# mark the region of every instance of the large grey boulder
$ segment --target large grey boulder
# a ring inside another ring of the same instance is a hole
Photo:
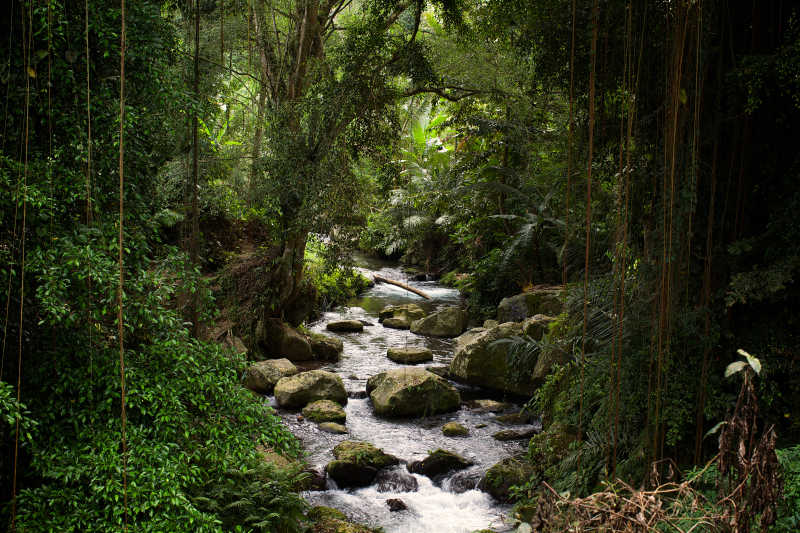
[[[344,422],[346,418],[346,414],[343,408],[337,403],[330,400],[317,400],[306,405],[302,410],[302,414],[307,419],[316,422],[335,422],[340,423]]]
[[[525,319],[522,324],[522,329],[524,334],[536,340],[541,340],[546,333],[548,332],[550,324],[556,320],[556,318],[541,314],[537,314],[532,317]]]
[[[460,396],[457,390],[443,378],[421,368],[403,368],[384,372],[370,378],[367,383],[367,391],[371,398],[376,414],[387,417],[412,417],[429,415],[457,410],[460,405]]]
[[[347,395],[341,377],[333,373],[321,370],[312,370],[280,379],[275,386],[275,397],[279,406],[291,409],[301,408],[312,402],[319,400],[330,400],[341,405],[347,404]]]
[[[426,312],[416,304],[410,303],[411,304],[395,305],[386,306],[379,314],[379,320],[386,327],[397,329],[410,329],[411,323],[426,316]]]
[[[313,359],[311,345],[306,337],[278,319],[268,318],[259,321],[256,328],[255,335],[256,340],[263,353],[269,358],[286,358],[292,361],[304,361]]]
[[[449,376],[454,380],[499,391],[520,395],[531,395],[537,383],[528,375],[520,375],[519,371],[513,367],[509,354],[509,346],[501,344],[494,344],[497,340],[522,335],[522,326],[518,323],[504,323],[489,329],[476,328],[465,333],[456,339],[455,353],[449,369]]]
[[[469,318],[469,314],[463,308],[452,306],[440,310],[418,320],[413,321],[410,326],[411,332],[416,334],[429,336],[442,337],[455,337],[461,334],[466,328]]]
[[[503,299],[498,306],[497,313],[497,319],[499,323],[510,322],[520,322],[537,314],[552,315],[558,315],[562,309],[562,290],[558,288],[540,288],[534,290],[509,297]]]
[[[275,386],[281,378],[296,374],[298,371],[294,364],[286,358],[256,362],[247,369],[244,380],[245,387],[255,392],[262,394],[268,394],[272,393]]]

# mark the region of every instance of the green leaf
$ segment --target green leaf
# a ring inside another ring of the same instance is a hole
[[[707,437],[716,433],[720,430],[723,425],[727,424],[727,421],[721,421],[714,426],[708,431],[704,434],[703,439],[707,438]]]
[[[751,355],[743,349],[738,349],[737,352],[740,355],[744,356],[747,360],[748,363],[751,367],[756,373],[756,374],[760,374],[761,368],[761,364],[759,359]]]

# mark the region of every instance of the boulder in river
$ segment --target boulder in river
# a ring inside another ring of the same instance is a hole
[[[423,318],[413,321],[410,325],[411,332],[416,334],[429,336],[442,337],[455,337],[461,334],[466,328],[469,318],[469,314],[463,308],[455,306],[450,306],[437,311]]]
[[[314,401],[327,399],[342,405],[347,404],[347,395],[341,377],[331,372],[320,370],[313,370],[280,379],[275,386],[275,397],[279,406],[291,409],[301,408]]]
[[[460,405],[460,396],[457,390],[444,379],[421,368],[403,368],[387,371],[371,377],[367,382],[367,389],[377,415],[389,417],[410,417],[430,415],[457,410]]]
[[[496,440],[503,441],[522,440],[529,439],[539,432],[537,429],[530,428],[532,429],[518,430],[502,430],[495,433],[491,436]]]
[[[510,490],[511,486],[524,484],[535,472],[534,466],[529,462],[524,454],[507,458],[502,460],[491,467],[486,473],[478,485],[478,488],[488,493],[500,502],[508,502],[510,499]]]
[[[318,400],[308,404],[302,409],[302,413],[305,418],[314,422],[343,422],[346,418],[346,414],[344,410],[339,404],[329,400]]]
[[[257,362],[253,364],[247,369],[244,381],[244,386],[253,391],[262,394],[268,394],[272,393],[277,382],[282,378],[296,374],[298,370],[292,362],[285,358],[280,359],[274,359]]]
[[[291,327],[278,319],[268,318],[259,321],[256,327],[255,338],[262,352],[269,358],[285,358],[291,361],[305,361],[313,359],[311,345],[307,338]]]
[[[318,427],[323,431],[334,434],[347,434],[348,432],[347,427],[339,423],[333,422],[323,422],[318,424]]]
[[[438,478],[450,472],[464,469],[474,464],[456,453],[441,449],[437,449],[429,454],[426,458],[421,461],[416,461],[408,464],[408,471],[414,473],[424,475],[432,479]]]
[[[389,492],[413,492],[418,490],[418,482],[416,478],[408,473],[405,469],[397,468],[392,468],[379,471],[374,481],[376,485],[377,491],[382,493]]]
[[[336,446],[333,451],[335,459],[326,466],[327,474],[341,487],[359,487],[371,485],[378,471],[382,469],[400,463],[397,458],[384,452],[370,443],[358,441],[344,441]]]
[[[433,356],[431,350],[423,347],[397,347],[395,348],[388,348],[387,355],[389,359],[395,362],[405,364],[416,364],[432,360]]]
[[[415,304],[411,303],[412,304],[394,305],[386,306],[379,314],[379,319],[385,327],[397,329],[409,329],[411,323],[426,316],[426,312],[422,308]]]
[[[474,385],[519,395],[531,395],[538,382],[527,375],[520,375],[520,372],[512,367],[507,345],[495,344],[496,340],[518,336],[522,333],[521,323],[504,323],[489,329],[477,328],[468,331],[456,339],[455,355],[450,365],[449,375],[452,379]]]
[[[537,314],[556,315],[560,313],[563,305],[562,298],[563,290],[556,287],[543,287],[502,299],[497,309],[497,321],[501,323],[508,322],[520,322]]]
[[[390,512],[396,512],[408,509],[406,505],[401,499],[393,498],[385,500],[389,508]]]
[[[310,334],[310,342],[313,355],[315,359],[325,361],[338,361],[343,350],[343,344],[341,340],[337,338],[314,332]]]
[[[468,434],[468,429],[462,425],[454,421],[452,421],[447,423],[442,427],[442,431],[445,436],[454,437],[460,436],[464,436]]]
[[[340,320],[330,322],[326,325],[326,329],[330,331],[339,332],[362,332],[364,327],[361,321],[357,320]]]

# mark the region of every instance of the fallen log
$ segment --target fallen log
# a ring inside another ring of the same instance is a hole
[[[386,283],[397,286],[411,292],[416,294],[426,299],[431,299],[431,297],[424,292],[420,290],[410,286],[404,283],[379,276],[380,275],[375,275],[373,280],[377,283],[381,282]]]

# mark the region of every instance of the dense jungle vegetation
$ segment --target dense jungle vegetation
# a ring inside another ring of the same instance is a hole
[[[3,105],[0,150],[0,261],[2,360],[0,364],[0,521],[12,531],[301,531],[314,527],[298,494],[308,474],[274,468],[257,449],[299,458],[302,447],[265,402],[240,386],[248,358],[211,333],[232,316],[252,330],[259,317],[278,317],[297,327],[362,290],[366,281],[351,268],[352,251],[393,259],[456,287],[464,294],[474,324],[493,317],[501,299],[541,286],[564,286],[565,309],[541,340],[518,336],[506,344],[518,374],[531,373],[538,357],[553,357],[558,362],[528,403],[545,428],[527,447],[534,474],[515,491],[517,507],[535,529],[661,531],[702,516],[708,531],[796,531],[800,524],[800,372],[798,361],[800,241],[800,6],[791,1],[739,2],[728,0],[156,0],[9,0],[0,10],[0,75]],[[615,523],[623,504],[614,496],[642,486],[659,506],[652,525]]]

